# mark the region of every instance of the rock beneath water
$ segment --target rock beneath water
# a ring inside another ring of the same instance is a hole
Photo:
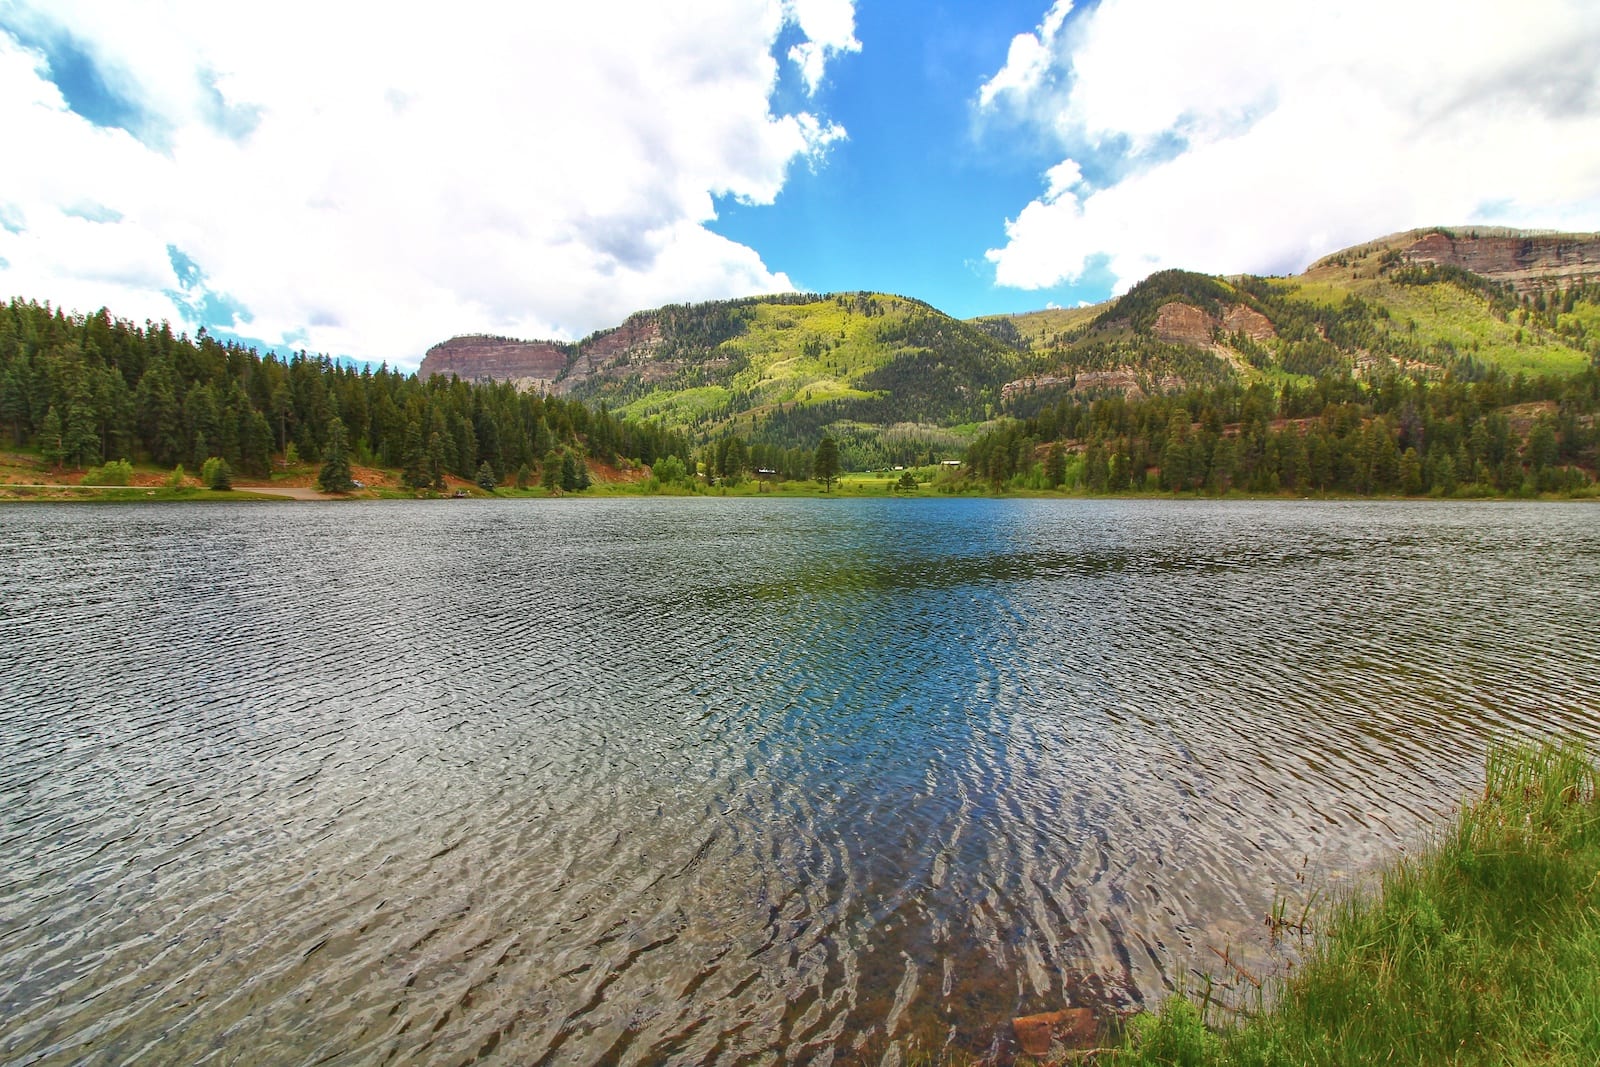
[[[1091,1048],[1098,1041],[1098,1026],[1091,1010],[1087,1008],[1072,1008],[1065,1010],[1013,1018],[1013,1027],[1018,1041],[1024,1052],[1033,1057],[1047,1056],[1054,1040],[1059,1039],[1069,1049]]]

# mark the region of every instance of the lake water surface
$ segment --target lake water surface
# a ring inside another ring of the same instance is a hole
[[[1600,509],[1578,504],[656,500],[6,507],[0,517],[0,1062],[27,1064],[735,1063],[893,1061],[912,1045],[990,1049],[1014,1012],[1153,1001],[1191,972],[1265,958],[1272,901],[1349,884],[1438,823],[1479,779],[1485,744],[1502,735],[1600,735]]]

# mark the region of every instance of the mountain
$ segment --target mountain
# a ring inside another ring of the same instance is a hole
[[[1372,379],[1387,372],[1476,375],[1494,366],[1512,373],[1575,373],[1600,356],[1600,235],[1523,233],[1504,230],[1447,231],[1435,229],[1400,233],[1326,256],[1295,278],[1215,277],[1180,271],[1157,272],[1111,303],[1069,314],[1047,311],[1007,317],[1015,331],[1047,365],[1044,372],[1005,386],[1008,408],[1029,407],[1029,394],[1146,395],[1225,380],[1317,378],[1345,374]]]
[[[751,439],[789,446],[812,444],[825,427],[845,441],[849,464],[959,448],[974,427],[1002,414],[1022,414],[1065,396],[1152,395],[1226,381],[1299,381],[1338,376],[1376,378],[1389,372],[1476,377],[1497,366],[1511,373],[1575,373],[1600,357],[1600,235],[1431,229],[1396,234],[1331,254],[1297,277],[1221,277],[1172,270],[1153,275],[1104,305],[960,321],[912,298],[881,293],[799,294],[664,307],[631,315],[622,325],[573,343],[461,337],[430,348],[420,373],[498,380],[606,404],[631,416],[652,416],[705,440],[735,430]]]
[[[840,438],[849,464],[873,464],[902,456],[958,453],[962,441],[947,428],[981,422],[998,413],[1004,384],[1036,370],[1037,356],[1009,340],[1003,324],[958,321],[915,299],[881,293],[797,294],[666,307],[634,314],[615,330],[601,331],[573,345],[476,337],[458,338],[432,348],[422,364],[421,376],[450,373],[469,379],[519,380],[552,393],[600,403],[633,418],[652,418],[707,438],[736,429],[751,439],[785,447],[811,447],[826,425]]]

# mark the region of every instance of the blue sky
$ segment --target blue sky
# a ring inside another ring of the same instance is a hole
[[[976,108],[976,88],[1004,65],[1012,37],[1035,27],[1044,11],[1038,1],[987,4],[863,4],[856,9],[856,33],[864,48],[835,62],[820,96],[829,116],[849,131],[848,139],[832,147],[823,166],[797,166],[772,206],[754,206],[723,200],[712,230],[761,250],[767,262],[788,274],[798,286],[821,291],[875,288],[915,296],[960,317],[1040,308],[1047,303],[1105,299],[1111,291],[1107,276],[1041,291],[998,288],[984,252],[1003,241],[1003,221],[1038,192],[1041,174],[1058,160],[1045,140],[985,121]]]
[[[1472,223],[1600,230],[1600,6],[1581,0],[1529,0],[1512,20],[1496,0],[1284,4],[1276,0],[924,3],[884,0],[674,0],[589,6],[458,0],[445,19],[423,8],[374,21],[359,7],[284,0],[267,8],[196,0],[0,0],[0,124],[12,149],[0,177],[0,291],[73,309],[170,322],[260,344],[413,367],[430,344],[462,332],[573,339],[659,304],[783,291],[873,289],[913,295],[960,317],[1103,300],[1159,268],[1285,274],[1332,250],[1411,226]]]

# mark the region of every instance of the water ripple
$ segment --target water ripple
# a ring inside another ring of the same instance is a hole
[[[1600,531],[1584,506],[665,500],[272,507],[38,506],[0,510],[0,865],[0,1060],[10,1063],[615,1063],[876,1062],[916,1043],[983,1051],[1012,1013],[1082,1002],[1128,1005],[1155,997],[1223,950],[1255,967],[1270,954],[1262,921],[1275,899],[1348,883],[1437,824],[1473,780],[1491,738],[1559,732],[1600,738]]]

